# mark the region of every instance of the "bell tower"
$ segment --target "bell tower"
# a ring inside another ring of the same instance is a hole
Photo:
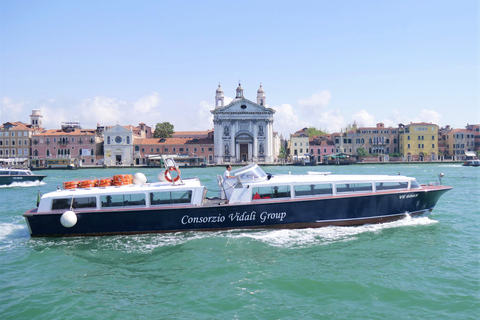
[[[32,113],[30,116],[30,124],[34,127],[38,128],[42,128],[42,120],[43,116],[40,109],[34,109],[33,111],[32,109]]]
[[[260,83],[260,87],[257,92],[257,104],[262,105],[260,106],[265,106],[266,102],[265,101],[266,98],[265,93],[261,84]]]
[[[215,108],[220,108],[224,106],[224,96],[223,91],[220,84],[219,83],[217,90],[216,89],[215,104]]]

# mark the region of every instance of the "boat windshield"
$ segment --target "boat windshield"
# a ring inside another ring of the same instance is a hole
[[[267,174],[256,164],[254,163],[238,169],[236,169],[231,171],[232,176],[233,175],[242,182],[265,180],[267,179]]]

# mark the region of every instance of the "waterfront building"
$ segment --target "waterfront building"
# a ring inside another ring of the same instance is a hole
[[[438,125],[435,124],[422,122],[423,123],[411,123],[407,125],[399,124],[399,151],[404,157],[404,161],[436,161],[438,158]]]
[[[104,166],[129,166],[134,165],[133,148],[133,137],[134,135],[132,126],[125,127],[118,124],[112,127],[107,127],[104,132]]]
[[[204,131],[208,133],[207,137],[199,138],[195,136],[203,136],[203,131],[199,131],[198,135],[191,131],[189,135],[195,138],[152,138],[148,139],[140,138],[134,138],[134,157],[136,165],[150,165],[150,159],[157,159],[163,155],[171,155],[189,157],[204,157],[208,163],[213,163],[214,154],[213,131]],[[177,134],[182,135],[177,132],[174,136]]]
[[[236,90],[236,95],[234,100],[227,105],[224,105],[224,94],[220,84],[216,90],[215,103],[215,109],[210,111],[213,115],[214,129],[214,160],[216,164],[227,163],[232,163],[244,161],[251,161],[261,163],[273,163],[275,156],[274,138],[273,131],[273,116],[275,112],[273,109],[266,107],[266,96],[261,84],[257,94],[257,99],[256,103],[245,98],[240,83]]]
[[[11,159],[29,166],[31,138],[35,131],[34,127],[21,122],[7,122],[0,126],[0,159]]]
[[[95,129],[82,129],[79,122],[65,122],[61,124],[61,129],[56,129],[44,130],[36,134],[32,135],[32,150],[31,165],[34,167],[50,167],[96,165],[102,158],[102,153],[101,146],[102,138],[97,134]]]
[[[359,137],[360,137],[360,133],[355,130],[352,130],[347,132],[333,134],[336,153],[343,153],[343,154],[355,157],[357,154],[357,148],[363,145],[357,142]]]
[[[398,153],[398,128],[385,128],[384,123],[379,123],[374,127],[361,127],[358,129],[360,136],[356,138],[356,144],[362,146],[365,151],[369,154],[387,155],[391,154]]]
[[[452,129],[443,135],[445,142],[446,149],[445,150],[445,155],[449,157],[453,160],[466,160],[467,156],[471,157],[475,157],[475,143],[474,134],[472,131],[465,129]]]
[[[290,156],[289,154],[290,161],[301,161],[306,159],[310,157],[309,152],[310,152],[309,143],[310,139],[309,138],[308,128],[304,128],[290,135]]]
[[[327,156],[335,153],[335,145],[332,140],[328,140],[320,136],[317,137],[315,137],[311,138],[309,142],[310,154],[315,161],[315,162],[320,163],[321,163],[324,156]]]
[[[474,134],[474,141],[475,151],[478,153],[480,153],[480,124],[467,124],[466,129],[470,131]]]

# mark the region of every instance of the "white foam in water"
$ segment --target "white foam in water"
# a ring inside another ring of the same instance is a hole
[[[7,185],[1,185],[0,188],[4,188],[21,187],[31,187],[35,186],[46,185],[46,183],[42,181],[40,181],[36,180],[38,181],[33,181],[15,182],[14,183]]]
[[[320,245],[329,244],[333,242],[349,241],[357,239],[356,235],[367,233],[379,233],[383,230],[400,227],[413,226],[428,225],[437,223],[438,221],[432,220],[427,217],[422,217],[412,218],[408,215],[406,218],[393,222],[378,224],[367,225],[351,227],[339,227],[335,226],[319,228],[299,229],[266,230],[258,232],[247,232],[240,234],[231,234],[230,237],[237,238],[242,238],[247,237],[267,243],[269,245],[279,247],[303,247],[313,245]]]

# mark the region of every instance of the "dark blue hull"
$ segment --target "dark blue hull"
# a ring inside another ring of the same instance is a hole
[[[185,231],[194,230],[204,231],[243,228],[301,228],[337,225],[346,226],[386,222],[403,218],[406,214],[415,215],[426,213],[431,211],[442,194],[452,188],[446,187],[427,188],[418,191],[381,193],[374,193],[366,195],[338,196],[323,198],[299,200],[268,201],[237,205],[233,204],[220,204],[216,202],[208,202],[203,206],[192,207],[129,209],[110,211],[105,210],[75,211],[78,221],[73,227],[67,228],[60,223],[60,218],[63,212],[49,213],[36,213],[36,208],[24,214],[32,237],[129,234]]]
[[[9,185],[15,182],[26,182],[30,181],[32,182],[37,181],[41,181],[47,176],[43,175],[4,175],[0,176],[0,185]]]

